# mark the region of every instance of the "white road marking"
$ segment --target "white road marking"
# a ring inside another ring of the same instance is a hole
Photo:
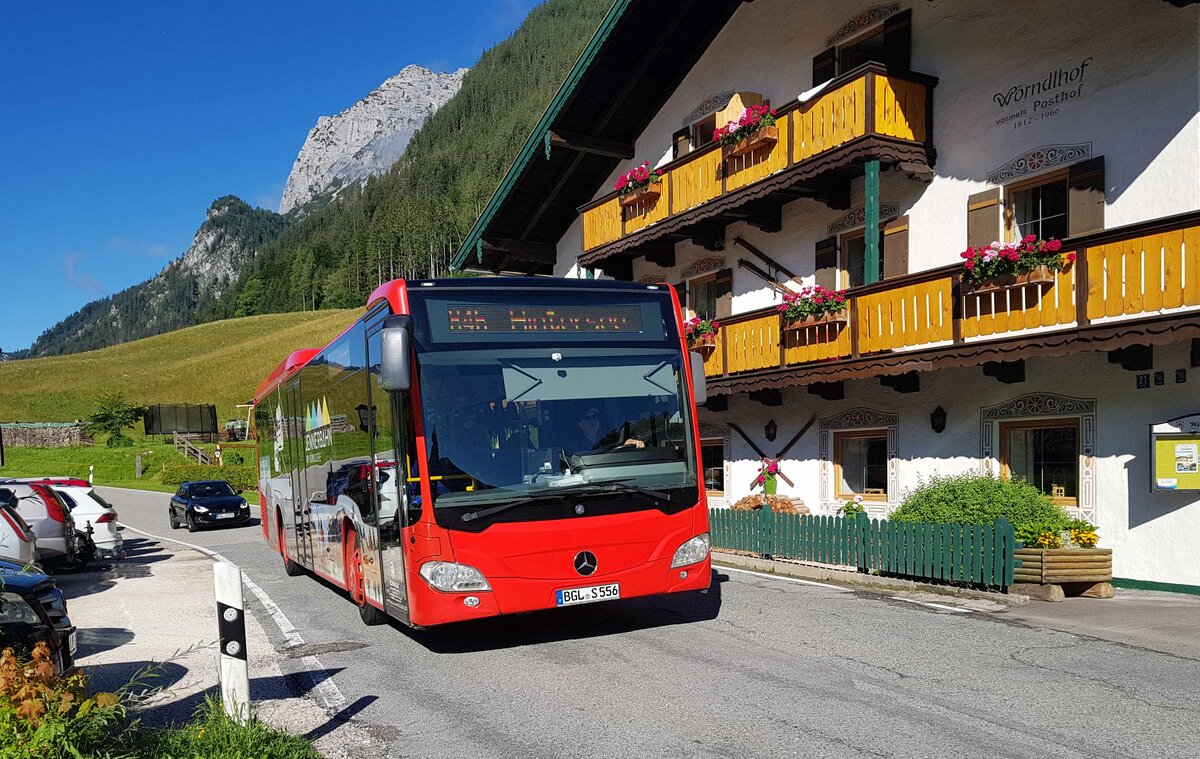
[[[714,567],[721,571],[738,572],[764,578],[832,589],[841,592],[853,592],[852,589],[837,585],[773,574],[731,567],[715,563]]]
[[[327,671],[316,656],[310,655],[302,658],[301,663],[309,680],[314,700],[322,707],[333,712],[339,711],[345,708],[347,700],[330,677],[319,677],[317,673],[323,673]],[[285,650],[304,645],[304,640],[296,628],[277,605],[262,588],[252,581],[243,570],[243,583],[259,601],[275,623],[285,638]],[[202,546],[171,538],[155,535],[138,529],[126,524],[120,524],[124,528],[156,540],[174,543],[199,552],[216,561],[231,563],[222,555]]]
[[[899,596],[890,596],[891,599],[945,611],[957,613],[973,613],[972,609],[940,604],[933,602],[927,602]]]

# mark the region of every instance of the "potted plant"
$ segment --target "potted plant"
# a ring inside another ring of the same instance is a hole
[[[1103,597],[1111,596],[1112,564],[1112,550],[1097,548],[1098,534],[1094,526],[1081,519],[1071,519],[1064,522],[1048,522],[1035,524],[1019,529],[1016,536],[1027,546],[1015,549],[1014,555],[1022,564],[1014,570],[1014,582],[1042,585],[1067,585],[1077,588],[1083,585],[1088,586],[1082,594]]]
[[[716,349],[716,337],[719,330],[719,323],[714,320],[702,319],[698,317],[693,317],[684,323],[685,338],[688,342],[689,350],[698,352],[706,361]]]
[[[1054,275],[1076,259],[1076,253],[1060,254],[1062,243],[1058,239],[1041,240],[1032,235],[1027,235],[1019,241],[1010,243],[993,242],[989,247],[970,247],[960,255],[964,260],[963,283],[975,293],[983,293],[1016,286],[1035,286],[1054,283]]]
[[[854,518],[859,514],[863,514],[866,510],[863,504],[864,499],[862,495],[856,495],[849,501],[838,500],[839,507],[837,511],[839,515],[845,518]]]
[[[755,486],[763,486],[764,495],[770,496],[776,494],[777,490],[777,483],[779,471],[779,464],[777,460],[767,461],[752,484]]]
[[[651,200],[657,198],[660,194],[659,186],[663,173],[661,169],[650,170],[647,161],[620,176],[614,187],[618,193],[620,206],[624,207],[638,202]]]
[[[819,285],[805,286],[797,293],[788,293],[784,295],[784,302],[779,308],[783,323],[783,330],[798,330],[811,326],[823,324],[844,324],[848,319],[845,292],[826,289]]]
[[[739,156],[760,148],[772,145],[778,141],[778,128],[776,124],[777,115],[766,105],[753,105],[746,108],[737,121],[731,121],[714,131],[714,140],[720,143],[726,158]]]

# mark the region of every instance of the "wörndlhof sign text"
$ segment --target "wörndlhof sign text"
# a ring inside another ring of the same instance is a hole
[[[1093,60],[1093,56],[1088,56],[1072,67],[1054,69],[1038,80],[1015,84],[1005,90],[994,93],[992,99],[1005,113],[996,119],[996,125],[1011,124],[1015,130],[1041,120],[1059,115],[1061,105],[1082,96],[1086,72]]]

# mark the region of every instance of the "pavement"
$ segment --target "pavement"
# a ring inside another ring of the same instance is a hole
[[[349,599],[318,579],[284,576],[279,557],[265,545],[259,525],[168,536],[165,495],[102,488],[127,526],[197,544],[239,565],[262,594],[246,594],[258,629],[251,642],[252,694],[266,718],[316,736],[324,753],[347,756],[494,757],[1200,757],[1200,658],[1187,640],[1200,628],[1200,608],[1188,599],[1157,599],[1121,590],[1117,599],[1011,606],[892,588],[863,589],[717,566],[709,592],[592,605],[417,631],[395,626],[365,627]],[[71,616],[85,631],[80,643],[105,649],[80,654],[140,662],[216,634],[209,604],[213,579],[191,548],[148,540],[109,588],[92,595],[126,611],[87,606],[87,595],[71,599]],[[183,662],[199,686],[215,680],[215,652]],[[148,588],[118,599],[124,584]],[[157,590],[176,574],[179,585]]]

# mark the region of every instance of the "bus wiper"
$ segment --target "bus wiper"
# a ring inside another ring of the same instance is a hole
[[[672,504],[671,496],[664,492],[643,487],[623,481],[614,481],[610,482],[596,483],[563,489],[572,494],[584,494],[614,492],[638,494],[669,505]]]
[[[469,522],[488,517],[520,506],[558,496],[559,492],[557,491],[553,493],[540,493],[536,495],[519,498],[488,508],[463,514],[461,518],[462,522]]]

